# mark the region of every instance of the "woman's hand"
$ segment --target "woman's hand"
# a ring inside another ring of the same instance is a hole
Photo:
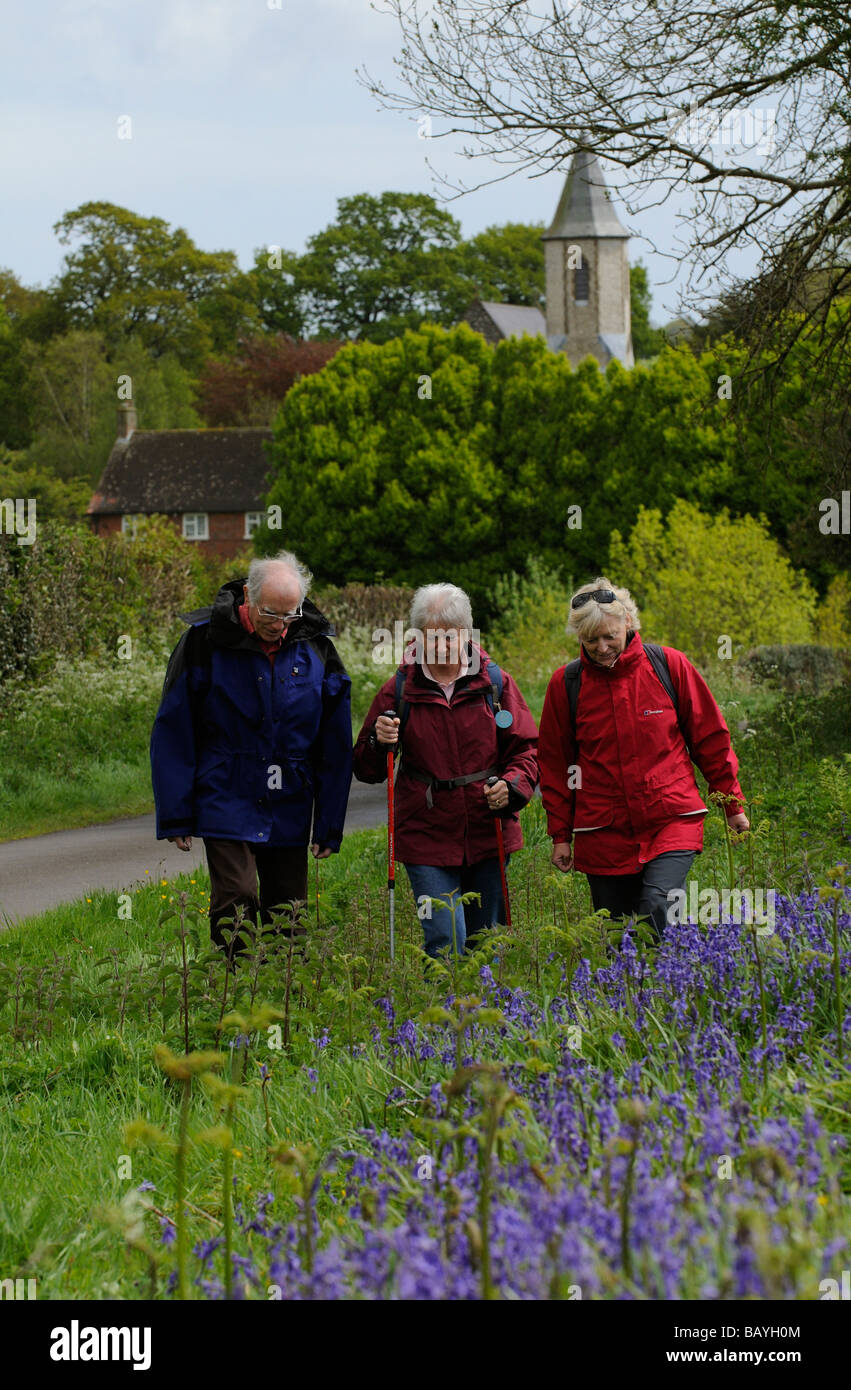
[[[570,842],[559,842],[553,844],[553,852],[551,858],[551,863],[562,872],[567,872],[573,868],[573,851]]]
[[[731,832],[736,833],[743,834],[748,832],[750,828],[750,823],[747,816],[744,812],[740,812],[735,815],[728,818],[728,825]]]
[[[168,843],[174,843],[181,851],[190,851],[192,844],[192,836],[177,836],[175,837],[168,837]]]
[[[376,721],[375,728],[376,739],[378,743],[391,746],[397,744],[399,736],[399,730],[400,720],[398,716],[391,718],[385,715],[380,715]]]
[[[492,813],[506,808],[509,800],[509,790],[507,784],[504,780],[499,780],[491,785],[484,785],[484,795],[488,804],[488,808]]]

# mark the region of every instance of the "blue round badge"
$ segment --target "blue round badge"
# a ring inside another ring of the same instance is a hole
[[[495,722],[498,728],[505,729],[509,728],[513,723],[513,716],[508,710],[499,710],[495,717]]]

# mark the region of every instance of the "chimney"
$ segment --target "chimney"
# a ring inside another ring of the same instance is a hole
[[[137,426],[137,413],[133,401],[122,401],[117,408],[117,439],[128,440]]]

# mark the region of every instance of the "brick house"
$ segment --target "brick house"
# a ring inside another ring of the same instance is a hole
[[[105,468],[86,511],[96,535],[120,531],[133,535],[138,516],[166,514],[186,540],[197,544],[208,554],[228,558],[240,551],[261,522],[264,510],[262,498],[268,487],[265,444],[273,438],[271,428],[242,428],[138,430],[135,407],[128,401],[118,408],[118,433]]]

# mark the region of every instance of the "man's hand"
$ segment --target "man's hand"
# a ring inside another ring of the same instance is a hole
[[[189,851],[192,846],[192,836],[178,836],[174,837],[168,837],[168,843],[174,843],[181,851]]]
[[[551,863],[562,872],[567,872],[573,868],[573,851],[570,842],[559,842],[553,844],[553,852],[551,858]]]
[[[748,832],[750,828],[750,823],[747,816],[744,812],[740,812],[735,815],[728,818],[728,825],[731,832],[736,833],[743,834]]]
[[[322,847],[317,843],[313,842],[310,847],[311,853],[315,859],[323,859],[328,857],[333,853],[338,852],[328,847]]]
[[[377,718],[374,731],[377,743],[392,746],[398,744],[400,720],[398,716],[391,718],[386,715],[382,715]]]
[[[484,792],[490,812],[495,812],[506,808],[508,804],[509,794],[507,783],[503,780],[499,780],[490,786],[485,785]]]

